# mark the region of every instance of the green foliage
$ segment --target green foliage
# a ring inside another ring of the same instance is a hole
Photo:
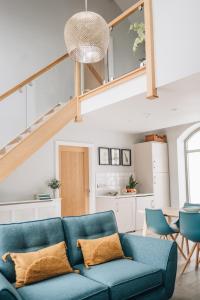
[[[139,23],[135,23],[131,24],[129,30],[137,33],[137,37],[135,39],[133,46],[133,51],[135,54],[140,44],[143,44],[145,41],[145,26],[143,22]]]
[[[136,187],[138,183],[133,177],[133,176],[132,174],[129,178],[129,183],[127,187],[127,188],[134,189],[136,188],[134,187]]]
[[[61,185],[60,181],[55,178],[51,180],[50,180],[48,184],[49,187],[54,190],[59,189]]]

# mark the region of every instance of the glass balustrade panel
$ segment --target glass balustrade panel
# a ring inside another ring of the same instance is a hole
[[[70,100],[74,95],[74,63],[71,59],[67,59],[62,62],[39,77],[28,85],[27,86],[27,121],[29,126],[47,113],[57,105],[59,104],[63,104]]]
[[[145,64],[145,47],[144,16],[144,11],[142,7],[135,12],[112,28],[111,32],[109,52],[108,58],[109,62],[109,80],[115,79],[120,77],[132,71],[141,67]]]

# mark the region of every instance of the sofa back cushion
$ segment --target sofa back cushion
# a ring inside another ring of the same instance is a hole
[[[9,259],[6,263],[2,261],[2,256],[7,252],[28,252],[35,251],[48,246],[64,241],[64,235],[61,218],[54,218],[45,220],[28,222],[13,224],[0,225],[0,270],[7,279],[11,282],[15,282],[16,278],[15,274],[15,270],[13,262]]]
[[[70,262],[73,266],[77,264],[83,263],[83,258],[82,254],[81,249],[77,247],[77,241],[80,239],[93,239],[111,235],[118,232],[116,221],[114,214],[111,210],[107,212],[99,213],[88,215],[73,217],[67,217],[63,218],[63,223],[64,227],[65,237],[68,249],[68,255]]]

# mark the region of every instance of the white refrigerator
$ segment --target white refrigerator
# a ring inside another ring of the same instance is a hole
[[[155,208],[161,208],[170,206],[169,183],[169,176],[168,153],[168,147],[167,143],[153,142],[146,142],[142,143],[134,144],[133,148],[134,158],[133,156],[134,165],[134,169],[136,178],[139,183],[138,185],[138,189],[140,193],[153,193],[154,197],[154,204]]]

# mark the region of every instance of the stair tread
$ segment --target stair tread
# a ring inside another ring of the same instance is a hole
[[[35,130],[46,121],[55,113],[59,111],[59,109],[60,109],[68,103],[57,103],[52,109],[37,120],[28,128],[26,129],[21,133],[14,139],[12,140],[6,145],[2,148],[0,150],[0,158],[1,158],[23,141]],[[47,117],[49,118],[45,118],[45,116]]]

